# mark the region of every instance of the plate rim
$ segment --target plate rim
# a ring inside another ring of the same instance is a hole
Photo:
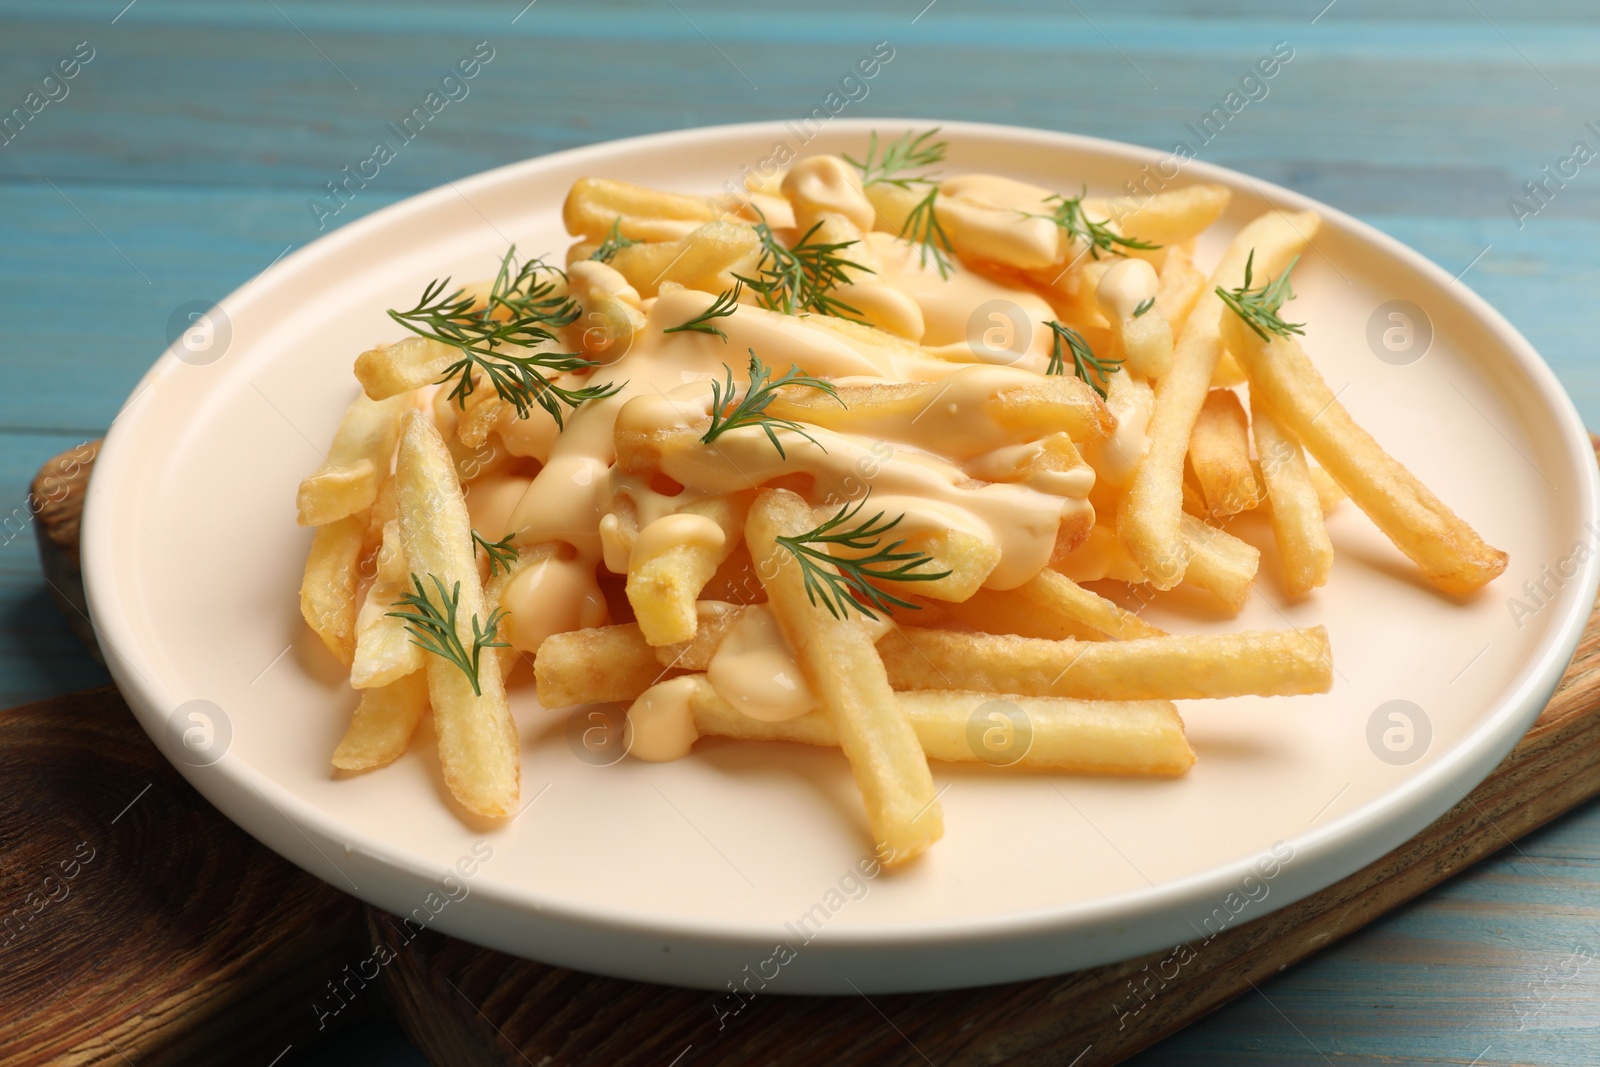
[[[1548,701],[1581,638],[1600,579],[1600,555],[1593,555],[1563,588],[1558,613],[1534,653],[1491,703],[1490,711],[1446,753],[1362,806],[1287,840],[1295,855],[1275,884],[1274,903],[1260,902],[1259,917],[1345,878],[1435,820],[1480,782],[1520,739]],[[1086,925],[1145,921],[1151,910],[1219,900],[1253,869],[1248,856],[1171,880],[1101,897],[989,916],[885,923],[868,928],[824,929],[810,945],[841,950],[949,947],[1001,938],[1060,937]],[[104,642],[108,667],[130,706],[162,752],[159,723],[175,698],[142,654],[117,590],[111,562],[112,508],[142,416],[134,403],[180,365],[169,346],[135,387],[105,437],[85,502],[82,561],[91,621]],[[217,306],[244,307],[271,291],[268,284],[448,199],[469,194],[541,169],[624,152],[696,145],[706,139],[783,137],[787,131],[782,119],[670,130],[585,145],[520,160],[444,183],[375,210],[299,248],[217,302]],[[320,879],[313,852],[275,844],[262,816],[238,811],[239,786],[266,797],[293,827],[369,857],[419,884],[436,884],[439,875],[395,842],[347,825],[239,758],[196,769],[167,758],[204,797],[263,843]],[[1532,387],[1568,458],[1579,472],[1576,507],[1581,522],[1600,523],[1600,475],[1581,416],[1549,365],[1505,317],[1467,284],[1455,281],[1456,298],[1471,318],[1491,331]],[[752,946],[770,944],[779,923],[647,917],[567,900],[541,900],[527,889],[508,891],[489,884],[472,890],[502,908],[609,934]],[[1183,165],[1185,179],[1245,183],[1271,204],[1315,211],[1440,286],[1453,281],[1445,269],[1401,241],[1335,207],[1231,168],[1191,158]],[[1126,160],[1136,166],[1170,157],[1159,149],[1079,134],[994,123],[936,122],[950,138],[983,137]],[[836,118],[825,128],[831,133],[926,127],[931,119]],[[438,927],[467,940],[483,940],[452,928],[463,920],[440,913]],[[949,987],[950,983],[918,985],[878,985],[878,990]],[[1104,959],[1127,958],[1147,948],[1105,954]],[[1333,879],[1307,869],[1339,868]],[[147,682],[135,661],[150,671]]]

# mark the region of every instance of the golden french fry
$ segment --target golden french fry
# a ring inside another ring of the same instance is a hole
[[[1323,509],[1300,446],[1279,423],[1276,416],[1256,398],[1252,397],[1251,422],[1262,474],[1270,504],[1271,519],[1285,590],[1292,596],[1300,596],[1325,583],[1331,569],[1333,550],[1324,520]]]
[[[1167,320],[1158,302],[1142,314],[1122,319],[1116,326],[1126,363],[1126,369],[1148,379],[1157,379],[1169,372],[1174,352],[1174,330]]]
[[[893,699],[911,724],[928,757],[947,762],[983,762],[995,766],[1051,770],[1063,773],[1169,776],[1182,775],[1195,761],[1175,706],[1169,701],[1096,702],[957,691],[897,692]],[[837,748],[839,735],[829,717],[815,712],[785,721],[771,722],[751,718],[720,698],[703,675],[691,675],[688,703],[697,735],[752,741],[783,741]]]
[[[1211,288],[1201,295],[1180,336],[1169,373],[1158,381],[1149,431],[1150,446],[1133,477],[1119,509],[1118,532],[1152,584],[1160,589],[1172,588],[1181,580],[1188,560],[1179,534],[1184,463],[1192,431],[1211,386],[1212,376],[1223,349],[1221,326],[1222,301]],[[1273,276],[1303,249],[1319,223],[1316,215],[1306,212],[1293,214],[1271,211],[1241,229],[1211,278],[1212,286],[1240,287],[1247,258],[1253,253],[1256,276]]]
[[[1077,582],[1113,579],[1131,583],[1142,583],[1145,579],[1141,569],[1128,552],[1112,526],[1097,524],[1091,528],[1082,544],[1077,550],[1053,562],[1051,567]]]
[[[432,339],[415,336],[362,352],[355,362],[355,375],[369,399],[382,401],[439,381],[450,366],[462,358],[460,350]]]
[[[376,498],[380,484],[387,478],[396,443],[400,416],[410,405],[409,397],[399,396],[380,401],[361,395],[349,406],[334,436],[323,465],[300,483],[297,495],[298,523],[307,526],[320,526],[369,508]]]
[[[357,573],[369,528],[369,515],[358,513],[316,528],[305,567],[300,595],[302,617],[340,662],[348,667],[352,661],[355,645]]]
[[[1175,246],[1170,249],[1159,273],[1159,286],[1156,298],[1156,306],[1168,322],[1174,338],[1180,336],[1194,307],[1202,293],[1206,291],[1207,276],[1193,265],[1192,253],[1184,246]]]
[[[1184,577],[1184,582],[1207,590],[1235,612],[1241,609],[1251,594],[1254,579],[1259,567],[1259,551],[1252,545],[1185,513],[1180,519],[1180,535],[1183,539],[1189,562]]]
[[[1122,640],[1163,635],[1163,631],[1054,570],[1048,569],[1041,571],[1025,584],[1002,595],[1009,600],[1015,613],[1039,621],[1047,619],[1069,621],[1087,627],[1106,638]]]
[[[973,439],[972,446],[986,451],[1000,444],[1034,441],[1056,432],[1065,432],[1074,442],[1102,439],[1115,430],[1115,421],[1101,399],[1087,383],[1072,375],[1043,377],[1015,374],[989,388],[989,368],[980,367],[956,371],[942,381],[854,384],[836,385],[837,399],[816,389],[784,388],[766,409],[774,415],[845,432],[867,433],[887,420],[927,420],[936,427],[984,426],[986,433]],[[985,385],[981,401],[972,407],[958,402],[972,388],[968,382]]]
[[[626,593],[642,632],[651,645],[669,645],[693,638],[697,624],[696,604],[701,592],[741,539],[749,504],[748,493],[696,501],[642,528],[634,541],[629,558]]]
[[[1231,200],[1231,191],[1223,185],[1202,183],[1175,190],[1164,190],[1131,207],[1128,201],[1119,201],[1112,210],[1122,234],[1147,242],[1168,246],[1179,245],[1199,235],[1219,218]]]
[[[1430,582],[1447,593],[1462,595],[1479,589],[1505,571],[1507,554],[1490,546],[1352,419],[1313,365],[1294,336],[1264,340],[1230,312],[1226,317],[1227,340],[1249,374],[1252,395],[1258,396],[1389,539],[1416,564]]]
[[[1225,518],[1257,507],[1262,500],[1262,490],[1251,463],[1249,449],[1248,420],[1237,394],[1230,389],[1211,389],[1190,433],[1189,459],[1203,494],[1207,515],[1214,518]]]
[[[901,235],[904,230],[910,214],[926,194],[926,190],[916,187],[902,187],[889,183],[875,183],[865,188],[865,195],[875,210],[874,230]]]
[[[881,661],[861,618],[849,614],[836,618],[809,601],[800,564],[775,538],[803,534],[816,524],[812,509],[798,495],[782,490],[767,490],[758,496],[750,513],[745,537],[769,596],[769,604],[820,706],[835,728],[862,795],[878,854],[886,865],[899,865],[917,856],[943,835],[942,813],[925,757],[904,713],[896,703]]]
[[[587,703],[630,702],[651,685],[680,673],[657,662],[657,651],[646,642],[637,624],[629,623],[582,629],[552,635],[543,641],[534,660],[537,698],[544,707],[555,708]]]
[[[1326,692],[1331,685],[1331,657],[1325,628],[1151,637],[1120,641],[1053,641],[1010,636],[912,628],[889,632],[878,645],[890,682],[899,690],[954,688],[1095,700],[1189,699],[1252,695],[1275,696]]]
[[[682,237],[702,223],[718,218],[725,212],[706,198],[666,192],[611,179],[581,178],[573,184],[563,207],[563,219],[569,233],[602,241],[616,224],[622,237],[638,241],[666,241]]]
[[[1349,496],[1322,467],[1308,464],[1308,471],[1311,483],[1316,491],[1324,516],[1329,514]]]
[[[332,758],[333,765],[340,770],[361,771],[385,765],[403,755],[428,704],[428,686],[425,672],[419,670],[378,687],[364,689],[352,719]]]
[[[399,597],[411,590],[410,573],[400,540],[398,520],[389,520],[382,529],[382,543],[376,558],[376,574],[358,615],[355,649],[350,669],[350,682],[353,688],[364,689],[382,687],[421,670],[424,665],[424,653],[411,639],[403,620],[389,614]]]
[[[404,418],[395,475],[399,530],[408,566],[426,595],[442,610],[441,591],[457,598],[454,634],[463,648],[474,648],[474,623],[488,625],[469,518],[453,460],[438,431],[423,413],[414,410]],[[429,695],[445,783],[466,809],[486,817],[505,817],[515,812],[520,786],[520,749],[503,684],[500,660],[493,654],[478,659],[476,687],[465,671],[441,655],[425,655]]]
[[[702,600],[697,603],[697,626],[693,637],[687,641],[654,647],[654,655],[660,666],[692,671],[705,671],[709,666],[712,657],[728,633],[743,615],[746,605],[712,600]]]

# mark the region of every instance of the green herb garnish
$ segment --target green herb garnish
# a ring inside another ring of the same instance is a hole
[[[932,557],[923,553],[899,550],[906,542],[902,539],[881,547],[882,538],[905,518],[903,514],[885,522],[883,511],[862,522],[850,526],[870,499],[870,493],[855,505],[845,504],[836,514],[811,531],[794,537],[778,536],[775,541],[788,550],[801,565],[807,597],[814,606],[820,602],[835,618],[844,618],[852,607],[867,618],[877,619],[874,608],[890,614],[895,606],[916,610],[919,606],[878,588],[872,581],[914,582],[939,580],[952,573],[917,570],[933,562]],[[840,558],[833,550],[857,554]]]
[[[572,324],[581,313],[576,303],[559,290],[554,278],[539,279],[540,273],[561,275],[539,259],[530,260],[513,272],[515,245],[505,255],[484,307],[475,313],[476,300],[459,287],[447,294],[450,278],[431,282],[414,308],[403,311],[389,309],[390,318],[419,336],[456,348],[463,357],[446,368],[439,382],[456,381],[448,396],[463,407],[476,386],[475,370],[487,376],[500,398],[514,405],[520,418],[526,418],[536,404],[548,412],[560,427],[563,423],[562,404],[573,409],[588,400],[611,395],[621,387],[608,383],[572,389],[557,385],[546,375],[583,369],[599,365],[574,353],[543,351],[515,352],[560,340],[553,330]]]
[[[727,337],[723,330],[713,324],[714,319],[731,316],[735,311],[743,291],[743,281],[737,281],[734,290],[722,292],[706,310],[694,318],[679,325],[661,330],[663,334],[692,331],[719,336],[726,342]]]
[[[858,161],[846,154],[842,158],[860,172],[863,187],[879,184],[891,184],[906,190],[913,183],[928,183],[933,179],[931,174],[905,175],[904,171],[935,166],[943,161],[947,143],[943,141],[927,142],[939,132],[939,126],[918,134],[908,131],[899,138],[884,145],[881,157],[878,153],[878,140],[876,130],[870,134],[868,149],[863,160]]]
[[[1070,353],[1075,375],[1091,386],[1103,400],[1107,395],[1106,385],[1111,374],[1119,370],[1123,360],[1102,359],[1095,356],[1085,339],[1076,331],[1056,321],[1045,323],[1054,333],[1051,357],[1046,371],[1046,375],[1066,375],[1066,355]]]
[[[1214,290],[1226,306],[1242,319],[1262,340],[1270,340],[1269,334],[1284,337],[1294,334],[1304,335],[1303,323],[1286,323],[1279,315],[1282,305],[1295,297],[1290,285],[1290,277],[1299,257],[1294,257],[1278,277],[1268,284],[1252,289],[1253,249],[1247,258],[1243,287],[1228,291],[1219,286]]]
[[[509,647],[506,642],[498,640],[497,629],[504,612],[498,609],[491,614],[486,625],[481,629],[476,613],[472,618],[472,645],[469,653],[456,629],[461,582],[456,582],[451,592],[446,594],[442,581],[435,575],[429,575],[439,594],[439,604],[433,602],[419,577],[414,572],[411,576],[415,591],[404,594],[396,602],[412,611],[391,611],[385,615],[403,619],[414,644],[453,663],[467,676],[475,694],[481,696],[479,668],[481,651],[485,648]]]
[[[614,220],[606,237],[589,258],[591,260],[609,263],[620,250],[643,242],[623,237],[620,233],[620,218]]]
[[[781,388],[789,385],[816,389],[838,399],[835,387],[830,383],[802,373],[794,364],[781,378],[769,381],[770,371],[750,349],[749,382],[743,397],[735,401],[736,391],[732,368],[725,364],[726,383],[712,382],[713,397],[710,427],[700,440],[710,445],[724,432],[746,426],[760,426],[782,459],[788,458],[775,430],[788,429],[817,444],[808,431],[797,422],[768,414],[766,410]]]
[[[1093,258],[1098,259],[1102,251],[1111,254],[1123,255],[1126,249],[1157,250],[1161,245],[1123,236],[1114,232],[1104,223],[1089,220],[1081,205],[1086,193],[1085,189],[1076,197],[1051,196],[1047,201],[1056,204],[1050,215],[1023,211],[1024,216],[1050,219],[1072,238],[1083,242]]]
[[[762,249],[755,278],[734,275],[757,294],[757,303],[764,308],[792,315],[812,312],[861,321],[861,314],[857,309],[830,295],[831,290],[850,281],[848,269],[876,273],[869,268],[843,257],[839,252],[857,242],[811,242],[822,223],[816,223],[791,249],[777,240],[763,216],[755,227]]]
[[[489,558],[489,572],[491,577],[497,574],[499,568],[503,567],[508,574],[518,555],[517,549],[511,545],[513,534],[508,534],[499,541],[490,543],[475,530],[471,530],[471,534],[476,550],[481,548]]]

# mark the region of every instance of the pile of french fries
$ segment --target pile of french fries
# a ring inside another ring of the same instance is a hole
[[[1469,594],[1499,575],[1507,562],[1349,418],[1292,332],[1258,331],[1226,299],[1286,273],[1317,232],[1314,213],[1270,211],[1244,226],[1209,272],[1194,262],[1194,240],[1227,209],[1228,189],[1201,183],[1131,203],[1080,198],[1052,218],[1052,190],[921,172],[896,182],[852,161],[816,156],[735,199],[708,199],[591,177],[573,185],[563,216],[575,239],[564,269],[533,273],[577,313],[549,318],[546,340],[509,342],[449,390],[464,352],[447,331],[374,346],[355,362],[362,391],[341,421],[323,465],[299,486],[299,523],[315,528],[300,597],[304,619],[346,668],[360,701],[332,760],[340,771],[367,771],[399,758],[429,710],[449,791],[467,812],[502,819],[519,809],[520,752],[505,682],[527,660],[543,706],[627,703],[638,756],[674,758],[704,736],[837,747],[851,764],[876,852],[889,866],[913,859],[943,835],[942,809],[928,760],[995,763],[972,741],[974,717],[999,700],[1028,722],[1029,743],[1007,766],[1061,773],[1175,776],[1195,762],[1173,700],[1327,692],[1332,658],[1324,628],[1168,635],[1102,594],[1120,589],[1147,603],[1184,586],[1237,613],[1252,594],[1260,552],[1225,527],[1244,512],[1268,512],[1286,594],[1299,598],[1327,582],[1334,555],[1324,516],[1348,497],[1445,594]],[[983,354],[935,338],[941,314],[999,286],[1083,343],[1096,365],[1019,349],[1005,379],[936,435],[910,429]],[[906,462],[958,471],[947,491],[956,504],[1013,493],[1050,519],[1027,536],[960,519],[870,527],[880,499],[906,497]],[[800,714],[755,715],[731,697],[714,664],[734,634],[771,633],[771,653],[796,670],[812,701]],[[487,371],[493,359],[561,351],[583,364],[545,376],[568,387],[613,379],[617,392],[564,410],[516,404]],[[564,537],[525,505],[473,525],[491,485],[529,501],[577,469],[609,484]],[[773,306],[774,247],[829,247],[850,264],[800,308]],[[456,320],[492,325],[509,317],[502,279],[462,287]],[[792,359],[794,376],[753,404],[761,345],[747,339],[783,339],[767,356],[774,381]],[[894,578],[860,564],[872,550],[915,560]],[[855,542],[820,538],[829,520],[859,523]],[[1109,290],[1135,272],[1134,301]],[[580,433],[589,467],[570,465]],[[825,546],[803,560],[796,544]]]

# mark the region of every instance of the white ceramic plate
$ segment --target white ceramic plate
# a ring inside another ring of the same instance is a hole
[[[938,767],[947,837],[909,872],[867,879],[856,872],[868,850],[861,810],[844,759],[833,752],[708,742],[679,763],[590,766],[567,743],[568,714],[540,709],[526,688],[513,703],[523,742],[525,812],[509,826],[471,826],[446,800],[429,731],[396,766],[340,781],[327,763],[355,699],[298,617],[296,589],[310,534],[294,525],[294,495],[356,390],[350,363],[369,344],[398,336],[383,309],[405,305],[435,276],[485,277],[512,239],[525,252],[565,251],[559,206],[575,177],[603,174],[683,191],[714,192],[797,136],[779,123],[684,131],[595,146],[512,165],[417,196],[349,225],[289,257],[222,302],[232,341],[206,366],[162,355],[111,432],[91,487],[82,553],[93,613],[113,674],[145,728],[207,799],[268,846],[338,888],[481,945],[590,971],[716,989],[761,971],[780,992],[902,991],[998,982],[1065,971],[1191,941],[1259,916],[1340,879],[1419,831],[1475,785],[1525,732],[1567,664],[1596,591],[1596,464],[1576,412],[1545,364],[1503,318],[1437,266],[1356,220],[1282,189],[1195,161],[1178,181],[1219,181],[1234,189],[1233,207],[1198,252],[1209,265],[1233,231],[1268,204],[1321,211],[1325,226],[1294,276],[1311,354],[1353,415],[1512,560],[1506,575],[1464,605],[1433,594],[1357,509],[1345,504],[1329,524],[1339,554],[1331,584],[1305,603],[1285,603],[1263,526],[1241,523],[1245,535],[1266,546],[1259,591],[1237,620],[1150,607],[1146,617],[1176,631],[1328,625],[1338,676],[1327,696],[1192,702],[1182,708],[1200,762],[1180,781],[1101,780]],[[947,172],[995,171],[1060,189],[1112,193],[1162,157],[1145,149],[1056,133],[952,122]],[[859,151],[870,128],[897,134],[907,122],[835,120],[805,151]],[[1375,311],[1392,300],[1411,301],[1432,328],[1424,356],[1420,336]],[[178,735],[211,729],[216,763],[197,767]],[[210,727],[187,712],[212,704]]]

